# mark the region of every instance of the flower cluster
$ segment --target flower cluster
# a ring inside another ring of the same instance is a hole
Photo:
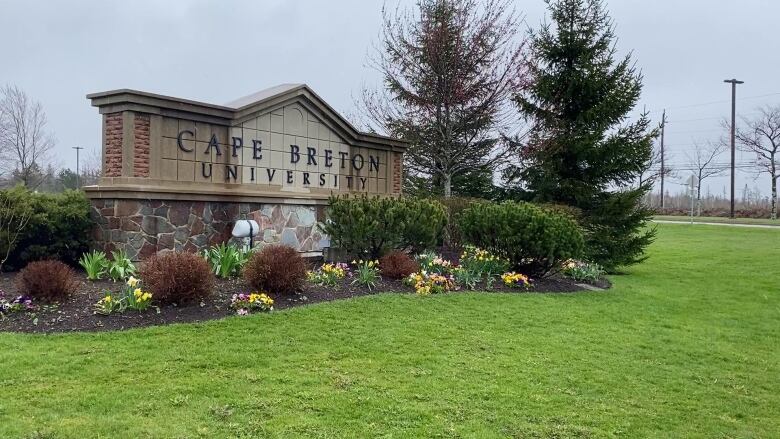
[[[412,274],[404,280],[406,284],[414,287],[416,294],[421,295],[440,294],[455,289],[455,284],[452,276],[447,276],[436,273],[429,273],[425,271]]]
[[[254,293],[246,294],[243,293],[239,294],[234,294],[231,299],[230,307],[235,310],[238,315],[247,315],[258,310],[259,312],[272,311],[273,309],[274,300],[265,293]]]
[[[482,249],[472,246],[466,246],[463,252],[460,256],[460,264],[459,269],[456,275],[460,279],[470,288],[475,288],[477,282],[484,280],[486,288],[491,288],[495,279],[510,268],[510,264],[508,260],[500,257]]]
[[[420,265],[421,271],[439,274],[450,274],[453,268],[452,262],[441,257],[442,256],[429,252],[420,254],[417,258]]]
[[[8,312],[35,311],[38,307],[34,304],[31,297],[20,295],[9,301],[9,300],[5,298],[5,293],[0,289],[0,314]]]
[[[96,314],[100,314],[107,315],[118,312],[123,312],[127,309],[133,309],[140,312],[146,310],[151,304],[152,294],[144,291],[139,287],[140,281],[131,275],[126,282],[122,290],[114,297],[109,290],[94,306]]]
[[[563,263],[562,270],[563,274],[577,281],[596,281],[604,275],[604,269],[598,264],[570,259]]]
[[[307,277],[310,282],[321,285],[336,286],[340,280],[344,279],[347,275],[351,275],[348,265],[344,263],[325,263],[317,270],[307,272]]]
[[[514,272],[508,272],[500,276],[502,280],[506,286],[516,288],[529,288],[531,284],[528,277],[522,274]]]

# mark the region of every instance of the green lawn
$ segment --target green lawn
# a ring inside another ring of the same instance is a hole
[[[697,217],[693,216],[693,222],[703,222],[720,223],[735,224],[758,225],[765,225],[780,226],[780,220],[772,220],[768,218],[737,218],[733,219],[725,217]],[[658,215],[655,215],[653,219],[668,221],[682,221],[687,222],[691,220],[691,216]]]
[[[429,297],[386,295],[312,306],[267,315],[115,333],[38,336],[0,334],[0,437],[105,438],[264,437],[358,438],[373,437],[505,438],[510,437],[780,437],[780,230],[661,225],[648,262],[614,278],[613,291],[565,295],[468,293]]]

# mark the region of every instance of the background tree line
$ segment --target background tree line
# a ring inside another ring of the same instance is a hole
[[[100,175],[101,169],[100,156],[94,151],[81,159],[79,176],[71,169],[60,167],[54,157],[53,151],[56,144],[54,134],[47,128],[48,120],[42,104],[32,98],[24,91],[12,84],[0,88],[0,187],[6,188],[21,185],[31,190],[46,192],[60,192],[66,189],[75,189],[80,185],[95,184]]]

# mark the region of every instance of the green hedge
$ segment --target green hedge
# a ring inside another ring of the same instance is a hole
[[[580,257],[583,253],[584,243],[583,233],[578,225],[570,215],[524,202],[505,202],[500,204],[490,203],[474,203],[459,215],[460,229],[464,242],[484,249],[510,260],[516,270],[524,274],[537,277],[546,275],[560,267],[561,263],[567,259]]]
[[[90,204],[82,191],[69,190],[58,194],[34,193],[22,187],[1,191],[0,196],[12,198],[16,209],[26,209],[30,214],[30,219],[19,238],[4,267],[15,269],[22,268],[31,261],[47,259],[56,259],[71,265],[76,265],[79,257],[89,248],[93,223],[89,216]],[[5,240],[0,238],[0,247],[5,246]],[[5,248],[0,248],[1,254],[5,254]]]
[[[354,197],[347,196],[330,198],[326,221],[320,224],[320,229],[330,237],[333,247],[341,249],[354,257],[378,258],[392,250],[403,249],[419,252],[433,248],[440,239],[446,220],[445,208],[436,201],[412,198],[371,197],[363,195]]]

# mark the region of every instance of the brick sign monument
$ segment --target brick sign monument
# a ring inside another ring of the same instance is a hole
[[[239,219],[255,219],[260,227],[257,242],[287,244],[305,253],[319,252],[329,241],[314,226],[322,218],[329,195],[362,193],[395,196],[400,195],[402,156],[407,144],[400,140],[358,131],[304,84],[285,84],[262,91],[225,105],[216,105],[125,89],[87,95],[103,116],[102,141],[103,175],[98,184],[84,188],[91,201],[96,245],[106,250],[124,249],[132,259],[142,259],[160,251],[198,251],[211,245],[229,240],[233,223]]]

